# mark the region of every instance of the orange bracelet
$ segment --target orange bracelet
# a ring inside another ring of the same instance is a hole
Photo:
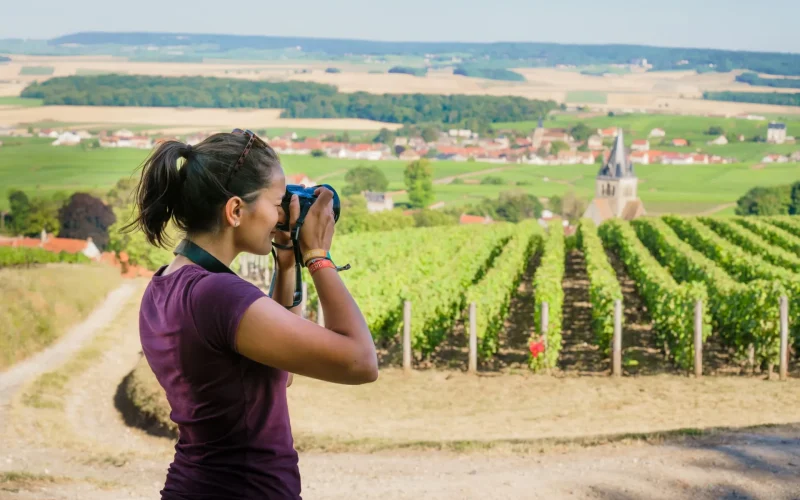
[[[317,271],[324,268],[331,268],[335,269],[336,267],[334,263],[330,260],[326,259],[321,259],[313,262],[307,266],[310,273],[312,275]]]
[[[302,256],[303,263],[307,265],[308,261],[314,258],[326,258],[328,254],[327,250],[321,249],[312,249],[305,252]]]

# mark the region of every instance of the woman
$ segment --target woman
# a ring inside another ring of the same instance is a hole
[[[371,334],[358,307],[329,260],[322,258],[330,248],[334,229],[331,191],[321,187],[300,231],[299,241],[303,254],[315,255],[307,263],[324,311],[325,328],[299,317],[299,307],[292,308],[295,258],[293,250],[278,250],[276,286],[272,299],[250,283],[225,270],[241,251],[263,256],[271,252],[273,239],[284,246],[292,244],[289,235],[275,229],[287,216],[280,206],[287,185],[276,152],[251,132],[237,130],[213,135],[194,147],[173,140],[161,143],[145,164],[136,194],[139,215],[130,227],[139,227],[153,245],[165,246],[168,241],[165,231],[171,219],[186,236],[183,245],[196,245],[205,256],[216,260],[221,272],[211,272],[182,254],[156,272],[141,299],[140,332],[144,355],[166,393],[179,434],[174,461],[169,468],[161,499],[300,499],[300,479],[285,395],[292,373],[341,384],[362,384],[377,380],[377,358]],[[300,212],[296,195],[291,199],[289,220],[292,225]]]

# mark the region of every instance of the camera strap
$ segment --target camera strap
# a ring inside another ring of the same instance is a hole
[[[176,248],[173,253],[176,255],[182,255],[211,273],[221,273],[225,272],[235,274],[231,269],[201,247],[188,239],[183,239]]]

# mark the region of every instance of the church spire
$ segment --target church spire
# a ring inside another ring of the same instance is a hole
[[[634,177],[633,165],[628,158],[625,150],[623,133],[621,129],[618,129],[618,133],[616,137],[615,143],[611,151],[608,159],[598,174],[598,176],[615,178]]]

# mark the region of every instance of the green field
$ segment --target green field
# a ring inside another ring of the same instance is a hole
[[[596,91],[570,91],[566,93],[566,102],[571,103],[582,103],[603,104],[607,104],[607,93]]]
[[[48,76],[54,74],[54,67],[48,66],[23,66],[20,70],[19,74],[22,75],[32,76],[30,75],[41,76]]]
[[[47,195],[60,191],[72,192],[82,190],[103,194],[121,178],[137,174],[136,169],[147,157],[149,151],[130,149],[108,149],[84,150],[80,147],[52,147],[49,139],[10,139],[0,149],[0,185],[3,189],[20,188],[33,195]],[[751,187],[787,184],[800,180],[800,163],[774,164],[755,170],[750,163],[724,165],[636,165],[636,172],[640,179],[639,194],[650,212],[698,213],[734,202]],[[506,180],[506,185],[452,184],[438,184],[434,186],[437,200],[456,205],[474,202],[484,197],[495,197],[502,191],[516,189],[544,198],[573,191],[579,196],[590,198],[593,194],[597,165],[539,166],[535,165],[501,165],[476,162],[442,162],[433,162],[434,178],[441,178],[499,168],[504,170],[473,176],[478,181],[489,174]],[[359,165],[374,164],[384,171],[390,183],[389,190],[404,190],[403,175],[406,162],[397,160],[372,162],[286,155],[282,159],[286,173],[304,173],[314,180],[319,179],[336,187],[343,185],[346,170]],[[7,208],[7,197],[0,198],[0,208]],[[405,201],[405,196],[394,197],[396,202]]]
[[[550,128],[568,128],[583,123],[593,128],[622,127],[626,137],[626,142],[633,139],[646,139],[653,128],[661,128],[665,130],[667,139],[682,138],[695,142],[698,147],[706,147],[706,142],[715,138],[704,133],[709,127],[719,126],[727,133],[743,134],[748,141],[755,135],[766,136],[768,120],[757,121],[738,118],[722,118],[695,116],[648,114],[630,114],[613,116],[581,117],[574,114],[563,113],[550,115],[543,125]],[[493,129],[509,129],[529,132],[536,128],[537,120],[521,122],[495,123]],[[786,123],[789,135],[800,135],[800,117],[782,117],[775,116],[768,118]]]
[[[43,99],[27,98],[18,97],[10,96],[0,96],[0,106],[34,107],[43,106]]]

